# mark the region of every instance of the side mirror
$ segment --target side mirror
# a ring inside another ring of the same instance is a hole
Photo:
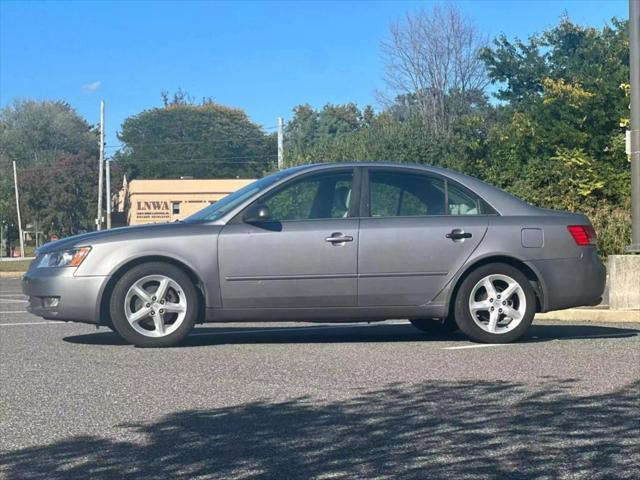
[[[257,223],[264,222],[270,220],[271,215],[268,207],[264,205],[253,205],[245,211],[243,218],[244,222],[249,223]]]

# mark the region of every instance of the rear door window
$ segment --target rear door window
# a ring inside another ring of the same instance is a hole
[[[377,171],[373,170],[369,172],[370,217],[424,216],[445,214],[445,189],[444,180],[427,175],[416,174],[405,172]]]

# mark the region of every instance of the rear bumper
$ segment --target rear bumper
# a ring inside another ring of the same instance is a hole
[[[606,271],[594,248],[581,253],[579,258],[528,261],[527,263],[534,271],[539,273],[541,280],[543,292],[542,312],[565,309],[575,307],[596,305],[600,303],[604,291],[606,279]]]
[[[32,314],[52,320],[72,321],[90,323],[99,323],[98,306],[98,299],[103,284],[107,277],[97,276],[75,277],[73,268],[45,269],[37,270],[32,267],[22,279],[22,292],[29,297],[27,309]],[[55,297],[59,299],[57,305],[48,307],[45,303],[46,297]]]

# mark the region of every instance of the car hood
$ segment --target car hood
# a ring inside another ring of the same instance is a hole
[[[137,239],[175,236],[183,233],[187,234],[193,230],[198,228],[202,228],[202,225],[193,224],[181,222],[172,222],[174,223],[153,224],[123,227],[81,234],[50,242],[38,248],[37,254],[41,254],[70,248]],[[208,228],[216,228],[213,226],[208,226]]]

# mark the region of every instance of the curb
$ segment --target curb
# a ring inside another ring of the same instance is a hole
[[[613,310],[602,308],[576,308],[570,309],[536,314],[534,320],[544,320],[567,321],[576,322],[574,321],[621,323],[625,323],[629,322],[640,323],[640,310]]]
[[[2,271],[1,273],[0,271],[0,278],[20,278],[27,272],[6,272]]]

